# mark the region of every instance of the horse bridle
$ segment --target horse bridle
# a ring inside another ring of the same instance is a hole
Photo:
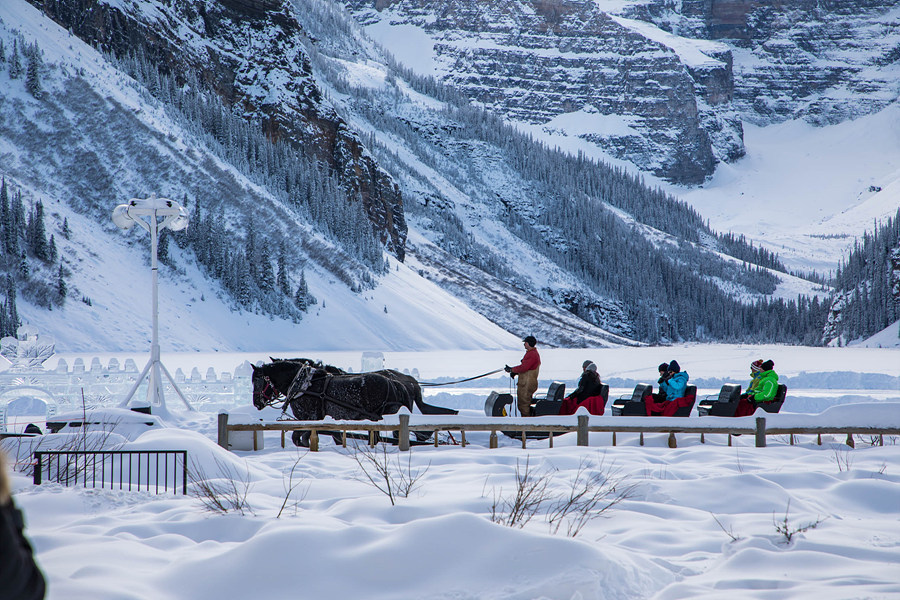
[[[274,384],[268,375],[264,375],[263,378],[265,385],[263,389],[259,393],[264,403],[264,406],[272,406],[277,402],[279,397],[283,395]]]

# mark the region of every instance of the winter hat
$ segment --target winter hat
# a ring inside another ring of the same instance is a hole
[[[587,369],[589,365],[593,364],[593,361],[589,360],[585,360],[582,365],[582,370]]]
[[[585,371],[592,371],[596,373],[597,371],[597,367],[595,363],[591,362],[590,363],[586,368]]]
[[[768,371],[773,369],[774,367],[774,363],[772,360],[768,360],[763,363],[762,364],[762,368],[764,371]]]
[[[658,371],[663,372],[667,371],[669,366],[668,363],[661,363],[658,368]]]
[[[754,360],[751,364],[751,372],[755,373],[759,372],[763,370],[762,367],[763,363],[762,359]]]
[[[530,335],[523,338],[523,342],[527,343],[531,346],[536,346],[536,337]]]
[[[668,367],[668,371],[672,372],[677,373],[681,371],[679,364],[674,360],[673,360],[669,363]]]

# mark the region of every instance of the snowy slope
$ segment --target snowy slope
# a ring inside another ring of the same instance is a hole
[[[800,121],[792,121],[766,127],[745,125],[746,157],[732,165],[720,165],[715,175],[704,186],[680,191],[679,195],[708,218],[715,229],[742,233],[780,255],[790,268],[834,270],[852,245],[854,238],[873,231],[873,222],[893,216],[900,205],[900,103],[895,103],[878,113],[828,127],[815,127]]]
[[[179,254],[176,245],[170,245],[178,269],[162,268],[160,292],[162,350],[248,350],[258,348],[334,348],[408,349],[450,346],[465,348],[498,348],[518,340],[398,263],[393,265],[377,289],[356,295],[327,270],[308,264],[306,274],[311,291],[320,301],[299,324],[253,314],[231,312],[233,308],[218,298],[222,290],[203,276],[194,262]],[[157,190],[145,189],[146,183],[128,172],[130,156],[122,156],[120,165],[110,165],[122,180],[123,197],[109,199],[108,207],[95,208],[87,216],[67,205],[66,183],[52,179],[54,171],[36,165],[14,144],[0,137],[0,165],[14,190],[22,190],[27,206],[40,198],[46,207],[48,232],[56,234],[61,254],[72,272],[70,283],[71,296],[65,306],[48,312],[19,301],[20,318],[56,339],[59,351],[142,349],[149,344],[150,281],[148,240],[122,234],[108,221],[112,208],[132,195],[145,195]],[[45,84],[50,94],[59,93],[60,74],[82,73],[94,93],[106,99],[105,109],[122,111],[135,117],[135,130],[144,131],[159,151],[183,161],[195,177],[230,177],[262,214],[291,219],[303,236],[312,233],[302,223],[279,209],[275,201],[232,169],[218,161],[153,104],[148,104],[123,75],[115,71],[94,51],[45,18],[24,0],[0,3],[0,34],[11,48],[11,32],[19,31],[29,43],[37,41],[43,50],[48,74]],[[22,80],[12,82],[1,72],[4,105],[31,114],[40,107],[24,90]],[[59,233],[64,218],[72,231],[71,240],[64,240]],[[62,156],[73,148],[48,148],[46,154]],[[164,182],[177,192],[179,180]]]

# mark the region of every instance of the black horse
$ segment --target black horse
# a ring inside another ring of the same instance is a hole
[[[395,414],[404,405],[410,412],[415,404],[425,414],[457,414],[452,410],[428,405],[423,402],[421,390],[415,378],[392,370],[357,374],[333,373],[323,365],[304,359],[275,360],[260,367],[253,366],[253,404],[259,409],[277,404],[290,406],[292,413],[299,420],[321,420],[327,415],[339,420],[381,420],[384,414]],[[308,445],[308,432],[295,432],[292,438],[296,445]]]
[[[371,373],[382,375],[403,386],[422,414],[445,414],[452,415],[459,414],[457,410],[431,405],[424,402],[421,388],[418,381],[413,376],[390,369],[382,369]],[[305,365],[324,370],[333,375],[342,375],[351,374],[338,367],[308,358],[291,358],[287,359],[269,357],[273,363],[287,362]]]

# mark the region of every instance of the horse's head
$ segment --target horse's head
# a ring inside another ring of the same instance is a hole
[[[293,367],[288,363],[271,363],[259,367],[252,365],[252,374],[251,378],[253,390],[252,395],[253,405],[259,410],[272,405],[278,400],[283,393],[285,379],[290,382],[297,367]],[[288,369],[293,369],[293,373],[287,374]]]

